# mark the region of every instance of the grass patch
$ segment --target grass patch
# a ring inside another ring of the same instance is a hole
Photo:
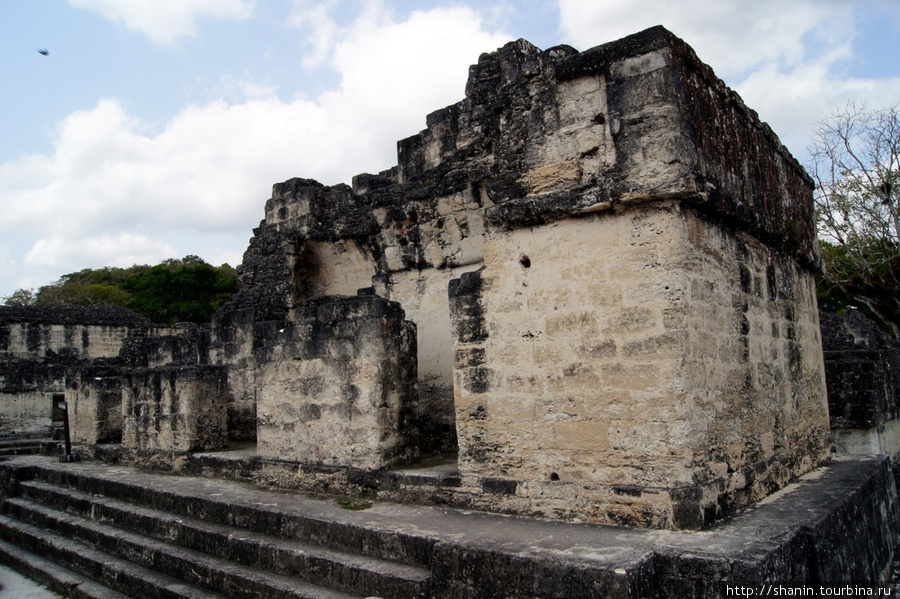
[[[353,511],[359,511],[368,509],[372,507],[373,503],[372,501],[362,498],[352,497],[343,497],[337,499],[336,502],[340,508]]]

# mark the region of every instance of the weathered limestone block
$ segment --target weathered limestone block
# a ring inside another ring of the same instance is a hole
[[[377,294],[402,304],[408,318],[417,323],[419,381],[431,406],[421,412],[433,417],[422,432],[426,451],[455,450],[455,427],[452,422],[452,351],[446,293],[448,281],[466,270],[477,268],[483,257],[484,199],[471,185],[442,187],[435,195],[412,186],[410,198],[396,194],[396,177],[361,175],[354,180],[354,190],[344,186],[327,187],[307,179],[293,179],[274,186],[272,199],[267,203],[266,218],[255,233],[240,270],[242,290],[233,307],[254,310],[256,320],[289,319],[293,310],[316,298],[331,295],[350,295],[374,287]]]
[[[202,326],[191,323],[180,323],[166,327],[157,327],[152,335],[130,337],[125,340],[119,354],[125,365],[134,368],[150,368],[172,364],[208,364],[210,349],[210,332],[208,326]]]
[[[417,327],[419,385],[434,399],[436,447],[453,447],[455,440],[439,431],[450,427],[453,351],[444,296],[449,280],[482,266],[486,243],[496,231],[513,230],[647,202],[669,200],[689,203],[711,220],[743,230],[809,268],[817,264],[809,179],[767,126],[697,58],[686,44],[661,27],[582,52],[563,45],[543,51],[521,39],[483,56],[470,69],[464,100],[427,115],[425,131],[398,142],[398,166],[377,175],[357,175],[352,186],[326,186],[308,179],[293,179],[276,185],[241,267],[242,289],[235,303],[258,310],[257,320],[281,320],[310,299],[375,286],[377,294],[399,303]]]
[[[208,365],[187,366],[183,365],[134,370],[125,374],[123,378],[122,401],[124,418],[122,443],[125,448],[141,451],[181,452],[219,449],[227,444],[227,402],[226,371],[224,367]]]
[[[258,372],[258,452],[261,458],[293,461],[313,465],[339,466],[375,470],[406,460],[414,455],[416,446],[415,413],[415,326],[405,320],[399,304],[371,296],[355,297],[329,297],[295,310],[295,318],[271,340],[271,353]]]
[[[558,222],[539,228],[497,232],[486,241],[485,269],[450,284],[456,336],[456,402],[462,475],[519,482],[510,509],[565,515],[574,513],[601,521],[693,528],[758,499],[820,463],[828,454],[828,418],[812,275],[747,234],[726,230],[684,205],[673,201]]]
[[[251,308],[242,308],[231,305],[215,314],[211,328],[210,362],[227,365],[227,382],[228,396],[227,411],[229,440],[237,442],[251,442],[256,440],[257,428],[256,416],[257,394],[257,374],[260,366],[268,360],[271,352],[271,340],[277,337],[278,331],[287,325],[287,320],[267,321],[257,321],[257,312]]]
[[[122,405],[122,367],[118,365],[93,365],[71,369],[67,377],[65,398],[68,405],[70,424],[71,443],[89,446],[104,443],[121,443],[124,423]]]
[[[844,315],[820,313],[823,341],[830,419],[838,451],[845,453],[867,454],[884,453],[896,458],[900,455],[900,361],[900,344],[877,328],[874,323],[855,310],[850,310]]]
[[[484,270],[450,285],[456,337],[456,403],[461,471],[474,487],[501,489],[505,509],[655,526],[694,528],[758,499],[820,463],[828,454],[828,423],[812,271],[817,264],[810,181],[769,130],[681,41],[658,28],[578,54],[564,48],[544,53],[520,41],[482,58],[473,69],[459,116],[479,104],[518,105],[494,122],[497,173],[484,188],[493,205],[485,210]],[[407,143],[407,166],[401,153],[400,176],[427,178],[431,162],[416,158],[436,131],[420,133],[423,144]],[[518,141],[530,151],[512,152]]]
[[[53,418],[54,397],[64,394],[66,368],[79,361],[70,351],[59,354],[32,359],[7,357],[0,359],[0,433],[42,433],[49,434]]]
[[[62,394],[62,390],[58,389],[56,394],[52,387],[45,391],[21,392],[0,392],[0,434],[42,434],[49,435],[53,419],[53,407],[54,397]]]
[[[461,472],[483,487],[502,489],[508,496],[497,503],[506,509],[652,526],[694,528],[757,500],[823,461],[828,456],[828,425],[812,270],[817,262],[810,181],[769,130],[677,39],[658,28],[578,54],[561,52],[554,64],[557,118],[593,136],[587,153],[581,133],[550,134],[555,150],[509,155],[507,168],[527,173],[513,185],[490,184],[483,272],[456,287],[456,388]],[[546,55],[521,44],[482,57],[470,78],[470,94],[517,95],[516,88],[533,86]],[[506,120],[509,135],[541,147],[534,129]],[[584,176],[577,185],[573,160]]]

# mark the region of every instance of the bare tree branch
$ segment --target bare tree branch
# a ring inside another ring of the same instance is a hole
[[[818,230],[821,241],[834,250],[826,252],[826,276],[831,288],[841,288],[851,301],[867,308],[897,334],[900,330],[900,303],[896,293],[900,288],[900,112],[897,105],[875,110],[850,103],[820,123],[810,148],[811,162],[809,169],[816,185],[815,198]]]

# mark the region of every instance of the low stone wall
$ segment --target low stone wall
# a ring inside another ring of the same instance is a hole
[[[504,596],[525,599],[568,599],[572,597],[600,597],[685,599],[748,596],[746,591],[767,589],[771,596],[828,596],[819,592],[821,584],[840,583],[833,596],[867,596],[867,588],[857,594],[857,587],[890,581],[893,553],[899,528],[897,498],[888,461],[882,457],[838,461],[799,480],[785,493],[777,493],[763,503],[706,532],[673,535],[661,531],[649,544],[626,529],[604,529],[610,540],[601,547],[584,546],[568,550],[549,548],[539,551],[540,540],[523,539],[501,545],[484,539],[438,544],[435,549],[433,587],[441,589],[441,599],[485,599]]]
[[[6,434],[19,433],[39,433],[49,434],[53,415],[53,407],[54,397],[61,397],[65,390],[65,374],[70,360],[63,362],[50,362],[14,359],[0,360],[0,433]]]
[[[150,326],[150,321],[128,309],[107,306],[91,307],[67,306],[41,306],[37,307],[0,307],[0,357],[37,360],[61,356],[84,358],[112,357],[117,355],[125,338],[137,329]]]
[[[125,339],[119,354],[124,365],[131,368],[149,368],[174,364],[205,364],[209,362],[210,340],[210,333],[208,325],[199,325],[191,323],[181,323],[164,327],[154,327],[152,334],[135,336]]]
[[[279,331],[268,358],[258,372],[258,451],[261,458],[375,470],[409,459],[415,453],[415,326],[406,321],[399,304],[375,297],[338,297],[323,299],[296,311],[294,321]]]
[[[116,357],[130,335],[142,335],[159,330],[145,318],[127,309],[107,306],[93,307],[59,306],[8,307],[0,305],[0,432],[50,432],[54,401],[65,394],[67,369],[89,360]]]
[[[440,509],[384,503],[352,514],[354,534],[363,533],[370,524],[380,533],[390,529],[392,552],[412,535],[416,540],[416,555],[430,554],[432,596],[442,599],[495,599],[499,597],[520,599],[619,598],[712,599],[741,596],[732,585],[770,585],[783,596],[814,596],[820,583],[871,584],[889,580],[897,536],[900,531],[897,494],[889,460],[884,456],[843,456],[802,477],[754,506],[704,531],[661,531],[630,527],[552,522],[536,519],[500,517],[469,510],[446,509],[447,500],[462,499],[465,490],[446,487]],[[259,459],[236,460],[212,454],[187,456],[183,473],[252,481],[271,488],[273,479],[285,484],[282,488],[305,488],[299,479],[313,479],[313,470]],[[235,500],[225,493],[220,509],[231,514]],[[323,483],[328,475],[324,467],[318,476]],[[271,526],[272,518],[268,513],[262,527]],[[254,505],[269,505],[256,499]],[[319,530],[336,530],[327,525]]]
[[[842,315],[821,313],[824,356],[828,393],[830,419],[838,451],[851,454],[867,454],[884,453],[896,459],[900,456],[900,366],[900,343],[878,329],[876,324],[852,308]]]

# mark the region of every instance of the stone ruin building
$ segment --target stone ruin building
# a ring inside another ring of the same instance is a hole
[[[0,425],[0,434],[36,435],[45,436],[49,428],[61,418],[58,403],[65,400],[67,372],[91,362],[98,363],[105,359],[117,357],[128,339],[139,336],[157,335],[166,328],[151,323],[145,318],[129,310],[107,306],[91,307],[3,307],[0,311]],[[121,442],[122,411],[114,407],[109,413],[97,414],[97,424],[108,429],[109,435],[101,435],[92,442]],[[121,408],[121,399],[117,397],[113,403]],[[106,426],[107,417],[115,421]]]
[[[283,488],[349,493],[551,519],[682,530],[700,529],[749,507],[832,459],[832,425],[850,452],[895,453],[896,380],[887,383],[878,401],[857,397],[859,376],[896,377],[896,346],[860,325],[831,319],[825,355],[813,277],[819,267],[810,178],[773,133],[681,40],[659,27],[582,52],[563,45],[543,51],[520,39],[482,57],[470,69],[464,100],[428,115],[425,130],[398,143],[398,166],[333,187],[300,177],[275,185],[239,269],[241,291],[206,326],[157,329],[145,322],[120,322],[105,351],[95,351],[95,334],[45,392],[68,400],[75,451],[90,457],[185,473],[220,474]],[[21,345],[62,356],[68,351],[29,340],[63,336],[69,349],[89,334],[65,328],[47,334],[24,325],[2,329],[0,351],[11,357]],[[826,362],[835,390],[843,380],[845,393],[826,394]],[[884,503],[893,511],[892,484]]]

